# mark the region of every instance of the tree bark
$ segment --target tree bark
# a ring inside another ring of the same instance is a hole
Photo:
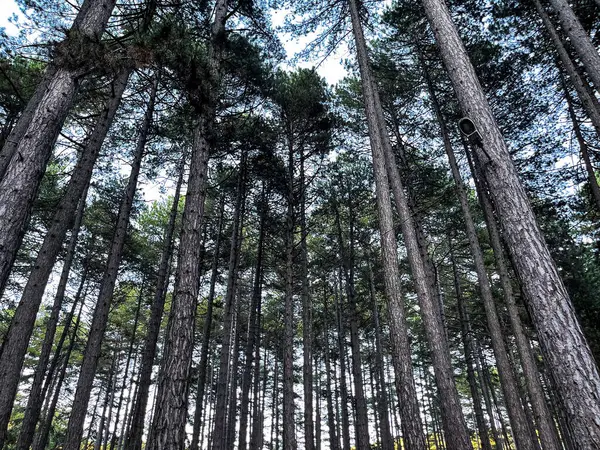
[[[52,74],[44,94],[33,110],[31,115],[24,115],[19,122],[27,121],[28,125],[13,153],[0,183],[0,295],[3,291],[18,249],[20,245],[32,207],[55,142],[77,91],[81,75],[80,70],[63,67],[53,68],[59,61],[54,61],[48,71]],[[101,37],[116,2],[115,0],[85,0],[81,7],[65,42],[60,45],[67,46],[74,41],[94,45]],[[5,437],[4,424],[0,428],[0,448],[4,443]],[[17,123],[18,128],[23,124]]]
[[[0,430],[4,426],[6,413],[10,418],[10,413],[18,385],[18,380],[30,337],[35,324],[35,320],[50,275],[68,229],[73,227],[67,260],[65,261],[59,285],[48,323],[37,366],[17,448],[21,450],[29,448],[41,407],[40,395],[43,378],[48,362],[55,333],[58,317],[64,296],[70,266],[74,254],[78,231],[82,219],[86,195],[96,160],[119,105],[129,76],[129,70],[124,70],[114,81],[111,88],[111,94],[86,144],[67,187],[66,193],[59,205],[39,251],[3,345],[3,350],[0,356],[0,377],[6,381],[0,389]],[[77,223],[73,224],[74,217]]]
[[[139,131],[131,171],[128,182],[120,207],[110,251],[93,315],[92,322],[87,341],[68,426],[65,446],[65,450],[78,450],[82,435],[85,416],[95,374],[100,356],[101,346],[107,325],[110,308],[129,224],[131,212],[146,143],[152,121],[158,81],[155,77],[152,86],[150,96],[143,121]]]
[[[140,377],[131,415],[131,424],[128,431],[124,448],[128,450],[141,450],[149,391],[156,350],[164,309],[169,279],[169,268],[173,253],[175,229],[181,190],[185,171],[185,157],[182,157],[177,183],[163,242],[163,248],[158,270],[157,282],[149,318],[140,367]]]
[[[385,158],[381,135],[381,126],[379,122],[376,101],[377,96],[371,76],[366,45],[361,24],[357,1],[349,0],[350,9],[363,90],[371,147],[376,188],[376,196],[384,271],[384,279],[390,317],[390,336],[393,344],[392,353],[397,377],[397,385],[405,444],[409,449],[421,450],[426,448],[421,421],[412,369],[408,331],[399,278],[398,260],[390,200],[389,183],[385,165]],[[462,450],[467,449],[471,446],[467,440]]]
[[[181,450],[185,447],[186,434],[185,429],[189,389],[189,382],[193,349],[196,306],[199,287],[198,287],[201,231],[204,213],[204,205],[209,154],[212,147],[213,129],[220,85],[220,70],[223,47],[225,40],[225,24],[228,17],[228,0],[218,0],[214,9],[214,20],[211,27],[211,40],[207,54],[208,75],[201,88],[206,100],[199,109],[199,118],[194,130],[194,136],[188,185],[182,223],[180,246],[172,307],[167,328],[166,343],[157,395],[157,407],[153,420],[153,430],[148,443],[148,450],[161,450],[165,448]]]
[[[489,187],[517,273],[522,284],[529,311],[538,333],[543,354],[567,417],[575,439],[582,448],[592,448],[600,445],[600,404],[597,400],[600,396],[600,376],[589,347],[578,322],[569,297],[534,216],[527,196],[520,182],[503,137],[496,123],[463,44],[453,23],[448,9],[443,0],[423,0],[423,4],[441,50],[442,57],[454,86],[463,112],[473,120],[482,138],[482,144],[475,146],[478,157],[484,164],[482,170]]]
[[[597,91],[600,90],[600,56],[590,38],[572,9],[566,0],[548,0],[557,15],[562,28],[569,38],[583,65],[587,74],[595,86]]]

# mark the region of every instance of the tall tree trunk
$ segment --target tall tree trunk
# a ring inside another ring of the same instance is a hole
[[[223,193],[220,200],[219,215],[216,239],[214,248],[208,297],[207,298],[207,308],[204,320],[200,361],[198,365],[198,380],[196,400],[191,446],[190,450],[198,450],[200,433],[201,419],[203,408],[209,352],[210,339],[212,327],[214,301],[216,284],[218,275],[218,267],[221,244],[221,239],[223,224],[225,197]]]
[[[139,130],[131,171],[128,182],[120,207],[110,251],[93,315],[91,326],[87,341],[68,426],[65,446],[65,450],[78,450],[82,435],[85,416],[100,355],[101,346],[107,325],[109,313],[130,219],[131,212],[146,143],[152,120],[158,82],[156,77],[152,83],[149,101],[146,109],[145,116]]]
[[[61,64],[59,59],[68,58],[69,46],[76,44],[96,48],[117,0],[85,0],[80,9],[66,39],[59,47],[57,58],[50,65],[48,71],[51,75],[43,95],[32,110],[32,114],[23,115],[19,122],[27,121],[28,125],[13,153],[0,183],[0,295],[3,291],[18,249],[20,245],[32,207],[55,142],[78,89],[79,81],[85,70],[78,68],[71,69],[72,64]],[[6,438],[6,427],[3,416],[0,423],[0,448]],[[23,126],[18,122],[17,127]]]
[[[163,314],[169,279],[169,268],[173,253],[175,229],[181,190],[185,171],[185,157],[182,156],[176,188],[163,241],[163,246],[158,271],[157,282],[149,318],[140,367],[140,377],[131,414],[131,423],[127,433],[124,450],[141,450],[149,391],[156,350]]]
[[[247,446],[247,432],[250,392],[252,381],[252,365],[260,366],[260,359],[254,359],[255,348],[260,335],[259,324],[259,314],[262,290],[263,259],[264,243],[266,231],[266,227],[265,223],[268,209],[267,198],[265,188],[263,183],[263,191],[261,197],[261,211],[259,229],[259,236],[257,245],[256,266],[254,276],[252,297],[250,307],[249,324],[246,342],[244,370],[242,381],[242,390],[240,406],[239,443],[238,448],[241,450],[246,450]],[[255,402],[258,398],[257,395],[257,386],[255,382]],[[256,420],[256,414],[258,411],[255,407],[253,420]],[[259,374],[255,370],[255,377]]]
[[[308,275],[308,261],[306,211],[306,191],[307,187],[305,173],[305,163],[306,158],[303,150],[301,150],[300,159],[300,224],[300,247],[302,314],[303,366],[304,419],[305,450],[315,450],[314,424],[313,419],[313,368],[312,361],[313,357],[312,342],[312,305]]]
[[[600,90],[600,57],[590,37],[585,30],[569,4],[566,0],[549,0],[549,2],[557,14],[561,27],[569,38],[583,65],[587,74],[595,86],[596,90]]]
[[[246,180],[246,152],[242,151],[239,170],[232,230],[227,282],[224,304],[224,315],[222,333],[221,348],[216,393],[215,420],[215,428],[213,432],[213,450],[227,450],[227,419],[228,410],[227,399],[229,370],[231,366],[232,349],[234,343],[231,339],[236,333],[235,327],[236,323],[235,319],[237,308],[238,269],[241,247],[245,198]],[[237,354],[232,356],[237,359]]]
[[[69,365],[69,361],[76,342],[77,333],[79,328],[84,301],[82,301],[73,328],[70,339],[57,380],[54,393],[51,400],[46,413],[45,419],[41,422],[39,430],[31,450],[45,450],[48,439],[52,423],[59,399],[62,386],[65,379],[67,369]],[[66,331],[72,320],[72,313],[67,319],[67,324],[65,327]],[[73,301],[77,304],[77,298]]]
[[[288,142],[287,193],[286,228],[285,242],[286,248],[285,295],[283,353],[283,450],[297,450],[295,427],[294,379],[293,371],[295,323],[294,318],[294,274],[295,238],[295,213],[294,209],[295,203],[294,178],[294,150],[291,131],[287,137]]]
[[[466,306],[463,299],[461,286],[458,272],[453,251],[451,248],[450,255],[452,266],[456,299],[461,327],[461,337],[464,348],[465,362],[467,369],[467,377],[472,397],[476,421],[483,450],[492,450],[490,439],[487,426],[485,422],[480,395],[473,365],[473,345],[471,331],[468,323]]]
[[[201,232],[203,219],[209,156],[213,138],[213,127],[218,100],[220,81],[220,69],[225,38],[225,24],[228,17],[228,0],[217,0],[214,10],[214,19],[211,29],[211,40],[207,54],[208,75],[200,88],[200,94],[205,100],[199,107],[199,116],[194,135],[189,178],[183,217],[174,294],[167,329],[166,343],[157,395],[157,408],[153,420],[153,430],[148,445],[148,450],[161,450],[165,448],[180,450],[184,449],[186,436],[185,429],[189,391],[189,385],[194,339],[195,316],[198,292],[199,265]]]
[[[124,71],[117,77],[112,85],[112,93],[103,110],[78,161],[68,185],[65,196],[61,200],[39,251],[8,332],[4,339],[0,356],[0,378],[4,380],[0,387],[0,448],[3,441],[17,391],[20,373],[29,341],[35,325],[35,320],[51,272],[68,230],[73,226],[78,206],[85,201],[84,195],[90,182],[93,168],[103,142],[109,129],[119,104],[129,76],[129,71]],[[56,295],[45,338],[35,374],[23,428],[22,441],[17,448],[28,448],[39,413],[39,391],[48,360],[55,332],[56,322],[62,301],[62,295]]]
[[[16,448],[20,450],[28,450],[33,442],[36,427],[45,397],[42,393],[44,381],[46,375],[60,313],[65,296],[66,289],[77,245],[77,241],[84,213],[87,191],[87,186],[80,200],[75,221],[71,235],[65,260],[63,266],[59,283],[50,315],[47,324],[38,362],[36,366],[28,400]],[[83,274],[77,295],[79,296],[84,285],[87,273]],[[72,308],[75,308],[75,301]],[[51,379],[50,373],[48,380]]]
[[[466,189],[461,176],[445,121],[440,108],[434,86],[424,59],[421,60],[424,75],[427,83],[431,101],[441,132],[444,146],[454,181],[466,228],[466,233],[474,263],[479,285],[479,290],[483,304],[492,345],[497,364],[498,371],[515,441],[519,449],[534,450],[534,430],[528,426],[528,421],[519,396],[518,384],[505,346],[503,334],[486,268],[483,254],[468,201]],[[548,444],[552,445],[552,440],[548,438]],[[549,450],[557,450],[554,448],[549,446]]]
[[[425,442],[412,370],[411,354],[406,320],[399,277],[397,247],[391,209],[388,177],[386,171],[385,157],[377,108],[377,93],[374,88],[358,7],[357,0],[349,0],[350,9],[363,90],[371,147],[376,188],[376,195],[384,271],[384,277],[390,323],[393,359],[397,377],[397,386],[402,419],[403,434],[407,448],[418,450],[425,449]],[[466,441],[463,450],[469,448],[470,444]]]
[[[577,93],[579,98],[599,137],[600,137],[600,104],[590,88],[588,83],[581,77],[578,70],[572,60],[561,39],[548,14],[542,5],[541,0],[534,0],[535,7],[542,20],[543,24],[546,29],[557,52],[562,67],[567,74]]]
[[[384,370],[383,351],[381,331],[374,278],[370,262],[368,263],[369,287],[373,313],[373,322],[375,334],[375,351],[376,373],[376,380],[379,387],[377,402],[380,416],[381,446],[381,450],[394,450],[394,445],[390,427],[390,421]]]
[[[546,362],[567,417],[575,439],[582,448],[592,448],[600,445],[600,424],[597,420],[600,415],[600,377],[591,352],[577,319],[571,302],[536,220],[524,189],[520,182],[503,137],[496,123],[467,53],[455,27],[446,4],[441,0],[423,0],[424,6],[463,111],[473,120],[482,138],[481,145],[475,145],[478,158],[484,165],[483,170],[518,276],[522,283],[528,308],[537,331]]]

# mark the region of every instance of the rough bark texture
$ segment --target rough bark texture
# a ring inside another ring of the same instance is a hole
[[[25,231],[26,224],[54,144],[69,110],[78,88],[80,75],[77,71],[60,67],[48,69],[53,73],[42,97],[31,114],[24,115],[19,121],[28,121],[28,125],[13,153],[0,183],[0,294],[4,289],[16,254]],[[82,40],[91,43],[99,40],[115,5],[116,0],[85,0],[69,33],[66,44],[72,39]],[[4,442],[5,434],[3,425],[0,429],[0,447]]]
[[[337,432],[335,416],[333,403],[332,392],[331,367],[330,357],[329,336],[328,328],[324,328],[324,338],[325,342],[324,349],[324,353],[326,376],[326,393],[327,415],[327,421],[329,433],[329,447],[333,450],[340,450],[339,436]],[[327,292],[324,292],[324,317],[329,319],[327,296]]]
[[[397,248],[393,223],[388,179],[386,171],[384,151],[381,139],[381,129],[375,104],[374,84],[371,75],[365,41],[356,0],[349,0],[353,29],[361,75],[371,147],[376,188],[376,195],[383,263],[385,289],[387,298],[393,361],[395,366],[397,386],[404,441],[407,448],[420,450],[426,447],[421,421],[412,368],[411,354],[399,276]],[[470,448],[468,441],[463,449]]]
[[[533,214],[530,203],[520,182],[503,137],[496,123],[463,44],[453,23],[448,9],[443,0],[422,0],[437,41],[445,64],[456,91],[463,112],[473,120],[482,137],[482,146],[477,145],[476,150],[486,180],[514,262],[516,271],[522,283],[528,308],[537,331],[543,353],[575,440],[584,449],[600,446],[600,401],[600,377],[592,355],[576,317],[570,299]]]
[[[91,327],[89,332],[68,426],[65,450],[78,450],[82,435],[86,412],[100,355],[101,346],[108,321],[108,317],[129,224],[130,216],[147,139],[152,120],[157,87],[157,79],[153,83],[148,104],[142,124],[139,130],[131,171],[128,182],[120,207],[117,219],[116,228],[93,315]]]
[[[594,84],[597,90],[600,90],[600,56],[590,38],[572,9],[566,0],[549,0],[549,2],[557,14],[561,27],[569,38],[583,65],[587,74]]]
[[[130,72],[126,71],[117,77],[112,87],[111,95],[94,128],[75,167],[64,197],[61,199],[33,266],[8,332],[4,340],[2,353],[0,357],[0,378],[5,381],[0,387],[0,443],[6,429],[18,386],[19,376],[35,321],[50,274],[60,251],[67,231],[72,228],[78,205],[89,184],[95,162],[119,104]],[[19,444],[29,447],[39,412],[39,391],[50,353],[62,297],[57,295],[58,304],[54,305],[35,374],[22,435],[24,440]]]
[[[165,352],[162,364],[162,375],[159,380],[156,407],[148,449],[159,450],[166,448],[177,450],[184,448],[186,436],[185,429],[188,399],[190,373],[194,340],[194,328],[197,296],[199,288],[198,284],[201,244],[201,232],[204,213],[204,205],[209,154],[212,146],[213,126],[220,85],[220,69],[227,16],[228,0],[217,0],[214,11],[215,16],[211,31],[211,43],[208,54],[208,77],[203,88],[206,101],[199,112],[198,122],[195,128],[188,185],[182,223],[182,228],[174,293],[167,330]]]

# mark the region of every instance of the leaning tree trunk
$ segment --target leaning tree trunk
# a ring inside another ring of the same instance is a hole
[[[17,148],[26,131],[29,126],[36,109],[39,103],[45,94],[49,83],[52,79],[56,72],[57,66],[49,65],[34,93],[28,102],[25,108],[12,128],[5,141],[1,143],[0,152],[0,179],[1,181]]]
[[[78,205],[83,209],[85,202],[85,194],[89,185],[93,169],[103,143],[120,103],[130,72],[126,69],[115,80],[111,87],[111,95],[99,118],[75,167],[64,196],[61,200],[37,256],[20,301],[3,344],[3,350],[0,356],[0,378],[4,381],[0,387],[0,431],[6,428],[18,386],[19,376],[35,321],[50,274],[60,251],[66,234],[73,223]],[[41,385],[50,354],[63,295],[58,295],[66,286],[67,280],[63,269],[63,275],[48,324],[37,367],[35,372],[18,448],[25,449],[30,446],[41,405],[39,400]],[[73,246],[76,235],[74,228],[71,246]],[[69,254],[73,255],[74,247]]]
[[[525,191],[519,180],[504,139],[497,125],[464,46],[452,21],[449,10],[443,0],[422,0],[463,111],[473,120],[481,135],[482,143],[475,146],[500,221],[519,277],[533,322],[537,330],[544,357],[559,395],[575,440],[583,448],[593,448],[600,445],[600,424],[597,419],[600,415],[600,377],[591,352],[576,317],[571,301],[537,223]]]
[[[497,362],[497,366],[505,401],[509,415],[515,441],[519,449],[535,450],[533,430],[528,427],[528,421],[519,396],[518,386],[505,344],[502,330],[485,265],[483,254],[468,201],[466,189],[462,179],[452,146],[449,134],[426,63],[423,58],[421,61],[423,72],[428,88],[433,109],[441,131],[443,143],[449,162],[466,228],[466,232],[479,284],[479,289],[482,299],[493,350]],[[551,435],[545,437],[544,441],[548,445],[552,445]],[[547,450],[558,450],[549,446]]]
[[[79,81],[86,68],[72,68],[69,55],[71,46],[82,46],[92,53],[100,48],[99,42],[117,0],[84,0],[66,40],[57,47],[57,56],[48,70],[52,74],[42,97],[32,110],[32,115],[24,114],[19,122],[27,121],[28,125],[12,155],[0,183],[0,295],[3,291],[25,230],[27,221],[55,142],[78,89]],[[0,422],[0,448],[4,443],[6,436],[6,425]],[[17,123],[16,127],[21,127],[22,123]]]
[[[101,346],[105,333],[119,267],[122,259],[123,250],[142,160],[152,120],[158,82],[158,78],[155,78],[152,85],[150,96],[143,122],[140,128],[136,145],[132,167],[128,182],[120,207],[113,239],[91,324],[69,421],[65,446],[65,450],[78,450],[82,435],[85,416],[100,355]]]
[[[183,216],[175,286],[167,329],[166,341],[157,395],[157,406],[153,420],[153,431],[150,436],[148,446],[149,450],[161,450],[165,448],[179,450],[185,447],[186,434],[185,430],[194,337],[195,314],[199,287],[198,283],[201,245],[201,232],[203,219],[209,156],[220,84],[220,68],[225,37],[225,24],[227,19],[228,0],[218,0],[214,9],[214,21],[211,28],[211,42],[207,54],[208,76],[200,88],[204,101],[200,107],[198,123],[195,128],[187,192]]]
[[[595,96],[591,91],[587,82],[583,80],[564,45],[557,31],[544,8],[539,0],[534,0],[535,7],[538,12],[556,50],[561,64],[568,76],[575,89],[585,111],[593,125],[599,138],[600,138],[600,104]]]
[[[567,0],[548,0],[557,15],[562,28],[570,40],[584,67],[587,74],[594,84],[597,91],[600,91],[600,57],[590,37],[581,24]]]
[[[134,402],[131,413],[131,421],[124,446],[125,450],[141,450],[148,398],[156,350],[165,303],[169,279],[169,268],[173,253],[175,229],[181,189],[185,171],[185,157],[182,156],[176,188],[172,203],[168,222],[163,241],[163,248],[158,270],[157,283],[149,318],[140,367],[140,376]]]
[[[238,270],[241,250],[246,184],[246,155],[243,149],[240,161],[232,230],[227,282],[224,303],[224,314],[222,331],[221,348],[216,390],[215,425],[213,432],[213,450],[227,450],[227,434],[227,413],[235,414],[235,411],[228,411],[227,399],[229,370],[231,366],[238,363],[231,364],[231,358],[238,358],[237,354],[232,354],[232,348],[236,345],[230,340],[238,334],[236,317],[238,309],[238,296],[236,292],[238,288]]]
[[[411,354],[406,319],[400,285],[397,249],[391,208],[388,177],[386,172],[384,151],[381,136],[381,132],[376,105],[376,94],[371,76],[366,46],[356,0],[349,0],[351,14],[363,89],[373,162],[373,166],[376,188],[376,196],[384,271],[384,280],[390,318],[390,335],[392,342],[392,353],[396,374],[404,440],[408,448],[420,450],[426,448],[412,368]],[[463,449],[471,447],[466,440]]]

